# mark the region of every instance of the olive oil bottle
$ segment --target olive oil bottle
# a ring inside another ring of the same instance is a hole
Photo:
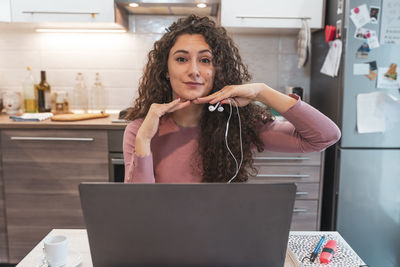
[[[35,84],[33,76],[30,67],[27,67],[27,74],[23,82],[24,100],[24,112],[27,113],[34,113],[38,112],[37,105],[37,101],[35,95]]]

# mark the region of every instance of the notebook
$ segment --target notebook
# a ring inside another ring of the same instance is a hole
[[[289,231],[295,196],[296,186],[292,184],[216,184],[132,184],[110,183],[81,183],[79,188],[83,213],[87,230],[92,260],[95,267],[122,266],[283,266],[285,258]]]
[[[335,266],[358,267],[365,265],[365,264],[362,260],[347,243],[337,232],[290,232],[288,244],[288,255],[292,260],[296,267],[317,267]],[[318,261],[323,248],[329,240],[335,240],[338,244],[336,253],[329,264],[323,264]],[[313,264],[307,259],[302,259],[309,256],[323,235],[326,236],[318,255]]]

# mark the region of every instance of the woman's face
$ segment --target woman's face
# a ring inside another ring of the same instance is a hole
[[[169,78],[173,91],[173,96],[175,100],[178,96],[184,99],[191,100],[208,95],[212,89],[214,80],[215,70],[213,64],[213,56],[210,48],[201,34],[183,34],[177,38],[176,42],[170,50],[168,60],[168,69],[167,78]]]

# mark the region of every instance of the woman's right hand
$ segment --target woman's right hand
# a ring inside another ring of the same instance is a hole
[[[179,97],[173,101],[169,103],[163,104],[153,103],[150,108],[143,122],[138,131],[136,136],[135,147],[135,153],[139,156],[146,156],[151,154],[150,145],[151,140],[157,132],[159,126],[160,118],[164,115],[186,107],[190,105],[190,101],[181,102]]]

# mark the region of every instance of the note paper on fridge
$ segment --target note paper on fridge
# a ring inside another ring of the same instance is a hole
[[[370,66],[369,64],[354,64],[353,67],[353,74],[356,75],[367,75],[369,74]]]

